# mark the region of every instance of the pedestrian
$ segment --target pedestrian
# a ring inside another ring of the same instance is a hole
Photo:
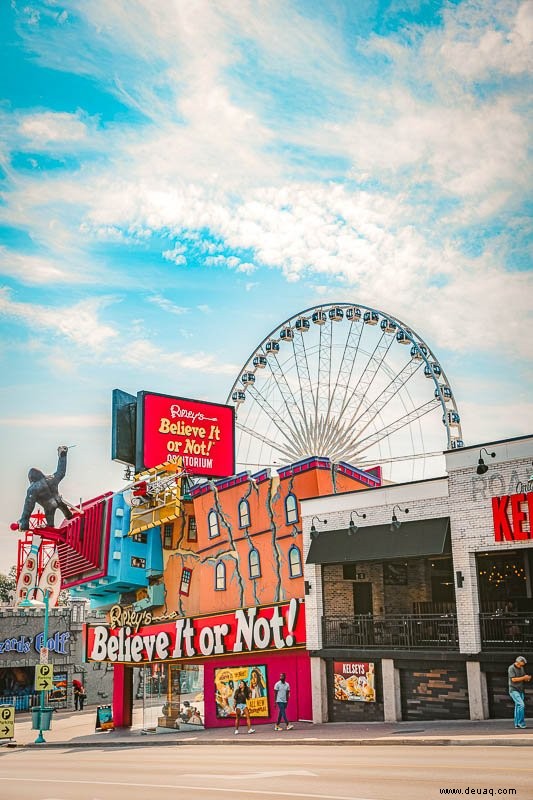
[[[514,703],[514,722],[515,728],[526,728],[525,716],[524,683],[531,681],[531,675],[525,673],[524,666],[527,662],[524,656],[517,656],[514,663],[508,667],[509,693]]]
[[[86,694],[85,689],[82,683],[78,679],[73,679],[72,682],[74,696],[74,700],[75,710],[83,711],[84,703],[86,699]]]
[[[251,727],[251,722],[247,701],[250,698],[251,694],[250,690],[245,681],[240,680],[234,695],[235,712],[236,714],[234,735],[239,734],[239,726],[241,717],[244,716],[246,720],[248,728],[248,734],[252,734],[255,733],[255,729]]]
[[[291,730],[294,726],[289,723],[286,712],[287,705],[289,701],[290,693],[290,686],[286,679],[285,673],[281,673],[279,681],[274,685],[275,695],[275,701],[279,710],[277,722],[274,729],[277,731],[282,730],[281,726],[281,722],[284,721],[286,725],[286,730]]]

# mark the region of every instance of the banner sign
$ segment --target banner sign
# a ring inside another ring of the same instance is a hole
[[[136,664],[160,662],[171,660],[188,660],[230,654],[300,648],[305,646],[305,608],[303,599],[293,599],[289,602],[272,606],[251,607],[209,616],[192,618],[179,618],[172,621],[137,627],[130,625],[112,628],[106,625],[86,625],[86,661]]]
[[[223,668],[215,670],[215,701],[217,718],[236,717],[234,696],[240,681],[244,681],[250,690],[250,696],[246,704],[251,717],[269,717],[268,688],[266,670],[266,665],[260,666]]]
[[[145,392],[139,392],[138,397],[137,454],[137,469],[147,469],[158,466],[166,462],[182,459],[183,467],[195,476],[226,477],[235,474],[234,407]]]
[[[335,699],[344,702],[375,702],[374,663],[370,662],[334,662],[334,689]]]
[[[532,522],[533,518],[533,492],[526,492],[492,498],[492,509],[495,541],[497,542],[533,540]]]

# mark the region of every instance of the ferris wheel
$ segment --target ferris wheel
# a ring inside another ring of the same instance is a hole
[[[391,314],[360,304],[337,303],[318,305],[295,314],[272,330],[247,359],[229,394],[228,401],[236,406],[236,446],[238,467],[251,469],[290,463],[312,456],[327,456],[333,463],[346,462],[364,469],[381,464],[385,476],[392,480],[410,480],[429,476],[431,460],[442,456],[442,450],[463,447],[460,418],[452,390],[443,368],[429,346],[413,329]]]

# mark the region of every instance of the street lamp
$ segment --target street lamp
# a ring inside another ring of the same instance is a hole
[[[43,633],[44,647],[47,647],[48,640],[49,618],[49,604],[50,592],[37,586],[27,589],[24,600],[20,602],[18,607],[25,610],[29,608],[41,607],[44,605],[45,612],[44,619],[44,626]],[[39,725],[39,734],[34,743],[46,743],[43,734],[43,720],[45,704],[45,690],[41,690],[40,704]],[[38,591],[42,593],[44,602],[37,600],[30,600],[29,597],[30,592]]]

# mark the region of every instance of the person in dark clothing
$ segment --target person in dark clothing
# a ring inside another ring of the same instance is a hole
[[[64,477],[66,473],[66,468],[68,447],[61,445],[58,449],[58,463],[56,471],[53,475],[45,476],[39,469],[31,468],[28,474],[30,485],[28,489],[21,517],[18,524],[19,530],[25,531],[29,529],[29,520],[37,502],[41,505],[45,513],[47,526],[54,527],[55,510],[59,509],[64,515],[66,519],[71,519],[73,515],[68,506],[58,492],[58,484]]]
[[[249,711],[247,705],[247,700],[251,697],[251,692],[245,681],[241,680],[235,693],[234,698],[236,716],[235,725],[235,735],[239,734],[239,727],[241,716],[244,716],[246,720],[248,728],[248,734],[252,734],[255,733],[255,729],[251,727],[251,721]]]
[[[73,679],[72,682],[73,689],[75,710],[83,711],[84,704],[86,697],[85,689],[82,683],[78,679]]]

